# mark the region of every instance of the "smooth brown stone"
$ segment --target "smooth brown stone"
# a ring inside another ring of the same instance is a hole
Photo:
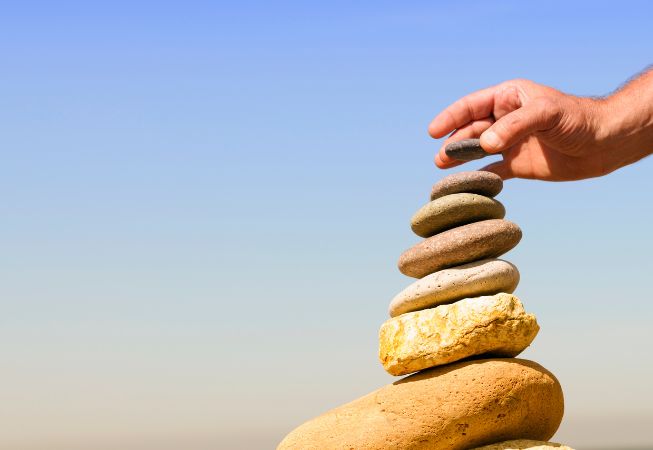
[[[503,180],[497,175],[491,172],[483,171],[465,171],[446,176],[433,185],[431,193],[431,200],[455,193],[473,193],[490,197],[493,197],[500,193],[503,187]]]
[[[277,450],[377,450],[384,449],[405,450],[465,450],[506,440],[523,439],[546,441],[554,435],[562,419],[564,407],[563,393],[555,376],[538,364],[528,360],[510,359],[490,359],[461,362],[423,371],[381,388],[361,398],[332,410],[303,424],[289,434],[278,446]]]
[[[421,278],[442,269],[467,263],[482,259],[498,257],[516,246],[522,237],[521,229],[512,222],[502,219],[491,219],[457,227],[428,238],[405,251],[400,257],[398,264],[399,269],[403,274],[416,278]]]

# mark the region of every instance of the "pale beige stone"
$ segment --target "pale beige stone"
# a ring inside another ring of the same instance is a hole
[[[501,292],[512,293],[518,285],[520,277],[518,269],[511,263],[498,259],[486,259],[436,272],[416,281],[394,297],[389,306],[389,313],[392,318],[405,313],[436,306],[465,298],[496,294]]]
[[[551,373],[534,362],[509,358],[466,361],[424,371],[386,386],[352,402],[334,409],[305,423],[290,433],[278,446],[278,450],[407,450],[464,450],[509,439],[530,439],[546,441],[554,435],[562,419],[564,407],[563,395],[559,383]]]
[[[575,450],[570,447],[555,443],[538,441],[519,439],[521,440],[515,440],[479,447],[473,450],[547,450],[551,449],[556,450]]]
[[[379,357],[386,371],[393,375],[403,375],[436,366],[446,364],[476,355],[486,355],[514,357],[528,347],[535,337],[539,329],[534,315],[526,313],[521,302],[516,296],[505,293],[495,295],[464,299],[451,304],[443,305],[433,308],[404,314],[388,320],[381,326],[379,334]]]

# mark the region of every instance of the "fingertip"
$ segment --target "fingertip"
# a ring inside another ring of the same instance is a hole
[[[460,161],[449,158],[442,150],[440,153],[436,154],[435,159],[435,163],[438,168],[443,169],[447,169],[455,167],[460,165],[464,163],[463,161]]]
[[[454,159],[447,155],[445,149],[446,145],[445,145],[440,148],[440,149],[436,156],[436,161],[438,161],[442,164],[437,166],[445,168],[447,167],[451,164],[455,162],[457,162],[458,161]]]
[[[435,156],[434,160],[435,164],[437,167],[442,169],[446,167],[446,165],[442,160],[442,159],[439,152]]]
[[[428,133],[431,137],[435,139],[439,139],[445,136],[446,134],[447,133],[442,131],[442,127],[438,124],[436,123],[437,119],[437,117],[429,124],[428,129]]]
[[[451,114],[447,109],[436,116],[431,122],[428,127],[428,132],[431,137],[435,139],[439,139],[444,137],[455,129],[455,124],[451,116]]]
[[[454,160],[451,162],[445,164],[447,165],[443,168],[446,169],[450,169],[461,165],[465,163],[465,161],[460,161]]]

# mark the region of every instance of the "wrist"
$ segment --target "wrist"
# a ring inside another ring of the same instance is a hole
[[[608,173],[644,158],[653,152],[653,92],[639,92],[620,92],[603,99],[592,99],[594,124],[597,147],[597,151],[601,152],[605,173]]]

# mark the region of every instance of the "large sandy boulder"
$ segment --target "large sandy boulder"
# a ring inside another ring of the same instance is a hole
[[[514,439],[549,440],[556,431],[563,416],[563,396],[561,388],[553,374],[534,362],[517,359],[488,359],[462,362],[421,372],[384,387],[348,404],[341,406],[305,423],[290,433],[280,444],[277,450],[347,450],[412,449],[435,450],[464,450],[488,444]]]

